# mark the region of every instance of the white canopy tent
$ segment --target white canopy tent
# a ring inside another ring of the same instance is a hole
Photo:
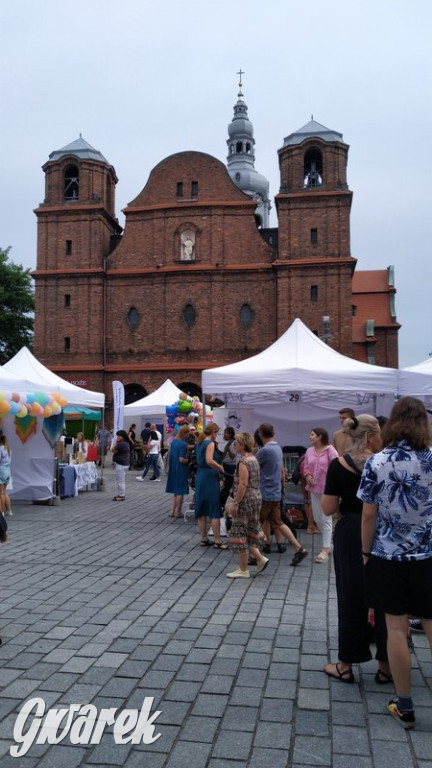
[[[0,390],[12,391],[21,394],[25,394],[27,390],[27,386],[25,380],[12,372],[7,370],[5,366],[0,366]]]
[[[398,370],[370,365],[341,355],[323,342],[304,325],[301,320],[296,319],[284,334],[266,350],[248,359],[229,365],[203,371],[202,377],[203,391],[224,400],[229,411],[224,421],[233,425],[235,429],[253,430],[260,421],[266,420],[275,424],[280,444],[309,444],[308,435],[312,426],[322,426],[331,431],[339,427],[338,411],[347,405],[359,413],[386,414],[391,409],[398,387]]]
[[[68,400],[68,405],[80,405],[90,407],[104,407],[105,397],[103,393],[95,392],[81,388],[63,379],[39,362],[27,348],[23,347],[20,351],[5,364],[2,370],[13,374],[24,381],[27,391],[39,391],[48,392],[57,391]]]
[[[179,398],[182,392],[179,388],[175,386],[171,380],[167,379],[159,388],[149,395],[124,407],[124,412],[125,422],[129,417],[142,416],[165,416],[165,408],[175,403]]]
[[[37,430],[23,444],[19,438],[10,417],[3,420],[3,427],[11,448],[12,460],[12,474],[13,488],[10,492],[12,499],[37,500],[53,498],[54,458],[54,450],[44,436],[42,430],[43,418],[37,418]],[[69,405],[93,406],[104,408],[105,394],[83,389],[68,382],[55,374],[39,362],[27,348],[24,347],[0,369],[0,386],[20,392],[42,392],[46,393],[57,392],[67,399]],[[18,380],[15,386],[7,384],[6,376]]]
[[[399,395],[411,395],[422,399],[429,398],[432,400],[432,357],[416,365],[404,368],[399,371]]]

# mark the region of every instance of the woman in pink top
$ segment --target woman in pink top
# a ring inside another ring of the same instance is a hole
[[[324,492],[327,472],[330,463],[333,459],[338,457],[337,451],[329,442],[328,432],[323,428],[315,428],[311,430],[310,437],[311,446],[306,452],[302,468],[302,472],[306,481],[306,490],[310,492],[312,511],[315,522],[321,532],[322,538],[321,550],[315,559],[316,563],[323,563],[328,560],[331,547],[332,535],[332,518],[324,515],[321,506],[321,497]]]

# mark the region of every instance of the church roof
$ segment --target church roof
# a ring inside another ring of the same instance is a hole
[[[98,161],[107,164],[108,162],[101,152],[90,145],[80,134],[79,138],[62,148],[54,151],[49,156],[50,161],[58,160],[62,157],[68,155],[73,155],[80,159],[89,159]]]
[[[284,139],[284,146],[300,144],[308,138],[319,138],[325,141],[332,142],[338,142],[343,141],[343,134],[328,128],[316,121],[312,118],[309,122]]]

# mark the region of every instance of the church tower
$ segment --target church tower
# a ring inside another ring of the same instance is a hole
[[[104,280],[105,260],[122,230],[115,216],[115,189],[117,177],[114,169],[99,151],[95,149],[79,135],[78,139],[51,154],[43,167],[45,174],[45,199],[36,210],[38,223],[37,267],[34,273],[36,310],[35,337],[35,354],[47,365],[54,363],[57,371],[64,370],[73,375],[74,359],[80,359],[79,371],[102,369],[104,344]],[[102,380],[87,382],[89,388],[101,387]]]
[[[234,107],[234,116],[228,127],[228,133],[229,137],[227,141],[228,150],[227,165],[228,171],[232,180],[242,191],[256,200],[257,204],[255,215],[258,228],[269,228],[269,214],[271,206],[269,198],[269,184],[266,178],[257,172],[254,167],[255,159],[254,149],[255,141],[253,134],[253,126],[248,117],[248,110],[243,98],[241,77],[243,73],[240,68],[239,75],[239,85],[238,100]]]
[[[350,213],[352,198],[347,182],[348,145],[344,143],[342,133],[326,128],[312,118],[310,122],[284,139],[283,147],[279,150],[280,190],[276,197],[279,225],[278,255],[279,283],[278,307],[287,307],[285,318],[283,310],[279,332],[283,331],[295,317],[299,317],[321,337],[324,330],[334,338],[334,347],[344,354],[352,354],[352,336],[351,323],[346,320],[351,317],[352,274],[356,263],[350,252]]]

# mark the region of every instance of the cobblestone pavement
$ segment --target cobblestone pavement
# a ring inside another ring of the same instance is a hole
[[[164,492],[164,483],[136,483],[135,472],[128,472],[126,502],[111,501],[116,490],[112,468],[105,471],[105,491],[85,493],[52,507],[17,503],[10,524],[10,541],[0,548],[2,575],[0,674],[0,768],[75,768],[79,766],[142,768],[276,768],[318,766],[369,768],[432,768],[432,724],[431,659],[424,634],[414,636],[413,679],[417,718],[417,730],[407,733],[386,714],[386,704],[394,690],[374,684],[375,661],[354,669],[358,685],[348,685],[329,680],[321,670],[326,660],[336,660],[336,607],[332,564],[318,565],[310,555],[297,569],[290,568],[291,552],[272,554],[267,570],[251,580],[228,580],[225,575],[237,562],[231,552],[200,548],[192,516],[186,522],[168,518],[170,499]],[[33,743],[26,755],[15,759],[9,754],[16,717],[25,700],[41,696],[47,707],[94,703],[95,707],[141,709],[145,695],[155,697],[152,711],[161,710],[154,729],[162,736],[152,744],[116,744],[109,725],[99,745],[72,745],[67,737],[57,745]],[[317,548],[314,537],[302,532],[301,539],[308,549]]]

